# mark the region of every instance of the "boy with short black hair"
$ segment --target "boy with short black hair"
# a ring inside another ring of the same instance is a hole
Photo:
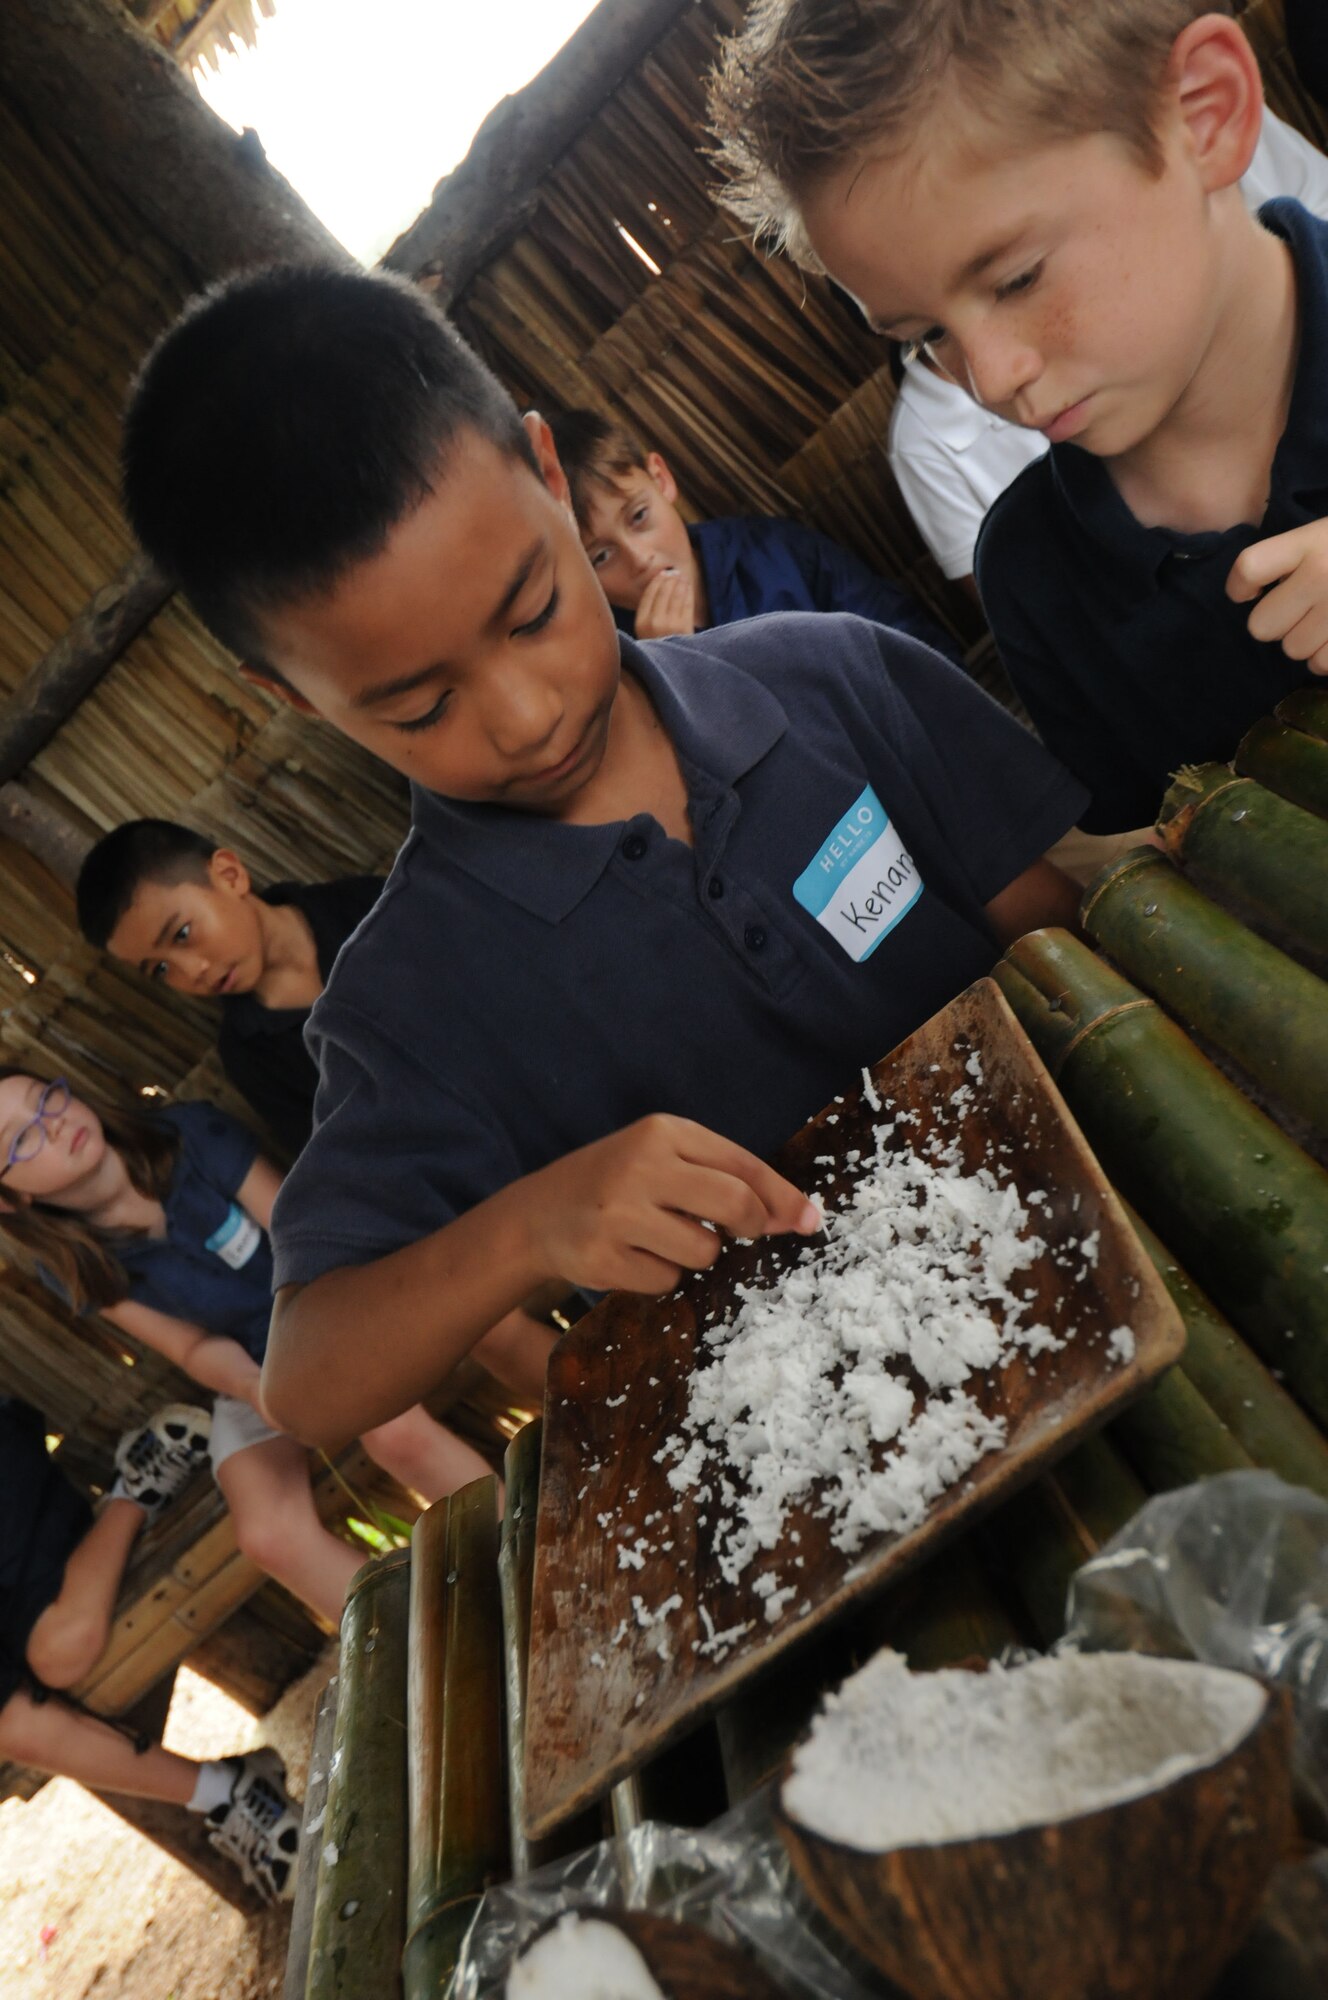
[[[82,865],[75,894],[79,926],[86,940],[177,991],[221,1001],[218,1049],[226,1075],[286,1148],[297,1155],[309,1137],[319,1074],[302,1036],[310,1010],[326,984],[338,952],[373,906],[383,886],[383,877],[353,876],[311,885],[284,881],[258,890],[238,854],[175,822],[142,819],[124,823],[96,843]]]
[[[1328,661],[1328,228],[1292,201],[1270,202],[1255,222],[1238,190],[1259,136],[1263,99],[1256,61],[1237,23],[1191,0],[780,0],[758,7],[730,52],[712,104],[734,180],[731,202],[758,228],[837,278],[883,332],[935,354],[987,408],[1046,435],[1052,448],[995,502],[977,547],[977,583],[1006,667],[1046,741],[1093,789],[1086,829],[1103,833],[1152,819],[1170,773],[1182,763],[1229,757],[1247,726]]]
[[[619,629],[640,640],[688,634],[772,611],[848,611],[910,634],[962,665],[962,655],[956,643],[910,593],[880,577],[846,549],[796,521],[771,517],[724,517],[687,525],[678,509],[678,486],[666,461],[658,451],[645,452],[628,428],[587,407],[553,416],[550,426],[587,554],[613,609]]]
[[[127,415],[124,492],[138,534],[237,651],[265,662],[287,695],[414,780],[413,827],[375,910],[342,954],[308,1029],[322,1069],[316,1132],[281,1193],[275,1220],[278,1294],[263,1393],[277,1422],[324,1442],[401,1410],[542,1283],[661,1292],[718,1254],[717,1228],[744,1237],[819,1229],[819,1211],[760,1157],[991,963],[1000,944],[1036,923],[1073,920],[1076,891],[1041,855],[1077,819],[1084,793],[1044,751],[954,668],[908,638],[849,616],[773,616],[653,647],[621,639],[582,548],[548,425],[525,418],[425,298],[399,281],[341,270],[293,269],[237,278],[194,305],[148,360]],[[388,1330],[366,1357],[365,1327]]]

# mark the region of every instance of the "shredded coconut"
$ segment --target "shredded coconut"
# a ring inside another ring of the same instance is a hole
[[[1112,1330],[1107,1339],[1107,1349],[1112,1359],[1121,1365],[1125,1365],[1134,1359],[1136,1343],[1133,1331],[1127,1326],[1121,1325]]]
[[[674,1492],[700,1498],[715,1484],[721,1501],[715,1539],[719,1570],[734,1582],[761,1551],[777,1547],[792,1506],[810,1505],[831,1519],[833,1544],[850,1553],[877,1532],[904,1533],[920,1524],[931,1502],[1006,1438],[1004,1419],[987,1416],[973,1396],[974,1377],[1001,1366],[1020,1347],[1033,1355],[1064,1344],[1044,1325],[1028,1322],[1028,1302],[1013,1282],[1046,1251],[1012,1185],[1003,1186],[987,1168],[963,1174],[956,1147],[936,1143],[931,1157],[887,1146],[894,1126],[877,1128],[875,1160],[840,1211],[826,1219],[824,1248],[805,1251],[765,1289],[740,1284],[734,1316],[703,1331],[703,1360],[690,1379],[683,1427],[658,1452]]]
[[[1141,1796],[1224,1756],[1241,1741],[1261,1714],[1267,1695],[1253,1678],[1223,1669],[1133,1654],[1065,1655],[979,1674],[956,1669],[913,1675],[900,1655],[886,1650],[829,1697],[782,1790],[783,1805],[793,1819],[815,1832],[868,1852],[1007,1833],[1022,1827],[1051,1823]]]

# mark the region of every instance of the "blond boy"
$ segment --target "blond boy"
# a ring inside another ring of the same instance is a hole
[[[880,330],[933,355],[988,408],[1047,437],[1051,447],[992,507],[977,548],[977,579],[1003,658],[1045,739],[1092,789],[1087,829],[1104,833],[1152,818],[1170,772],[1182,763],[1229,756],[1248,723],[1328,664],[1328,229],[1291,201],[1248,215],[1238,188],[1258,140],[1264,110],[1257,62],[1237,23],[1187,0],[796,0],[755,8],[715,90],[736,204],[753,224],[848,287]]]

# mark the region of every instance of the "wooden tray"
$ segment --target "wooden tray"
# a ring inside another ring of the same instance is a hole
[[[976,1106],[957,1128],[967,1172],[984,1163],[989,1143],[1003,1146],[1021,1197],[1045,1189],[1036,1224],[1050,1251],[1019,1278],[1038,1293],[1032,1316],[1056,1330],[1080,1328],[1063,1351],[1016,1359],[967,1385],[987,1413],[1005,1415],[1008,1441],[935,1502],[922,1526],[902,1536],[875,1536],[850,1556],[831,1545],[830,1523],[803,1509],[791,1514],[806,1590],[772,1626],[752,1585],[763,1572],[786,1573],[790,1538],[726,1584],[691,1495],[676,1496],[654,1454],[681,1426],[700,1323],[731,1306],[734,1285],[797,1254],[802,1241],[729,1246],[715,1267],[666,1300],[612,1294],[559,1341],[548,1372],[527,1691],[526,1789],[528,1833],[540,1838],[695,1724],[752,1674],[867,1594],[877,1591],[1116,1412],[1177,1358],[1184,1346],[1183,1324],[1055,1086],[993,981],[984,978],[920,1029],[872,1071],[879,1096],[918,1113],[914,1143],[934,1129],[976,1050],[985,1076]],[[855,1170],[815,1162],[859,1148],[871,1160],[876,1117],[861,1091],[846,1085],[845,1095],[800,1131],[776,1162],[799,1185],[834,1196],[852,1183]],[[752,1631],[721,1661],[692,1650],[706,1638],[698,1602],[721,1633],[754,1619]],[[1097,1265],[1067,1271],[1051,1261],[1056,1248],[1098,1230]],[[632,1600],[653,1611],[678,1592],[683,1602],[667,1618],[668,1656],[661,1657],[658,1629],[641,1627]],[[1108,1359],[1100,1335],[1124,1323],[1134,1331],[1135,1355],[1124,1366]],[[645,1537],[644,1568],[620,1566],[618,1546],[628,1523]]]

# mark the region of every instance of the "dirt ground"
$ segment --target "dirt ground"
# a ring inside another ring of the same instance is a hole
[[[287,1908],[249,1922],[193,1876],[71,1781],[55,1780],[32,1801],[0,1805],[0,1993],[8,2000],[267,2000],[281,1992],[289,1918]],[[286,1760],[291,1788],[303,1796],[315,1706],[333,1665],[331,1648],[325,1663],[290,1689],[273,1713],[260,1723],[207,1682],[183,1669],[179,1678],[165,1736],[168,1746],[191,1756],[210,1757],[272,1741]]]

